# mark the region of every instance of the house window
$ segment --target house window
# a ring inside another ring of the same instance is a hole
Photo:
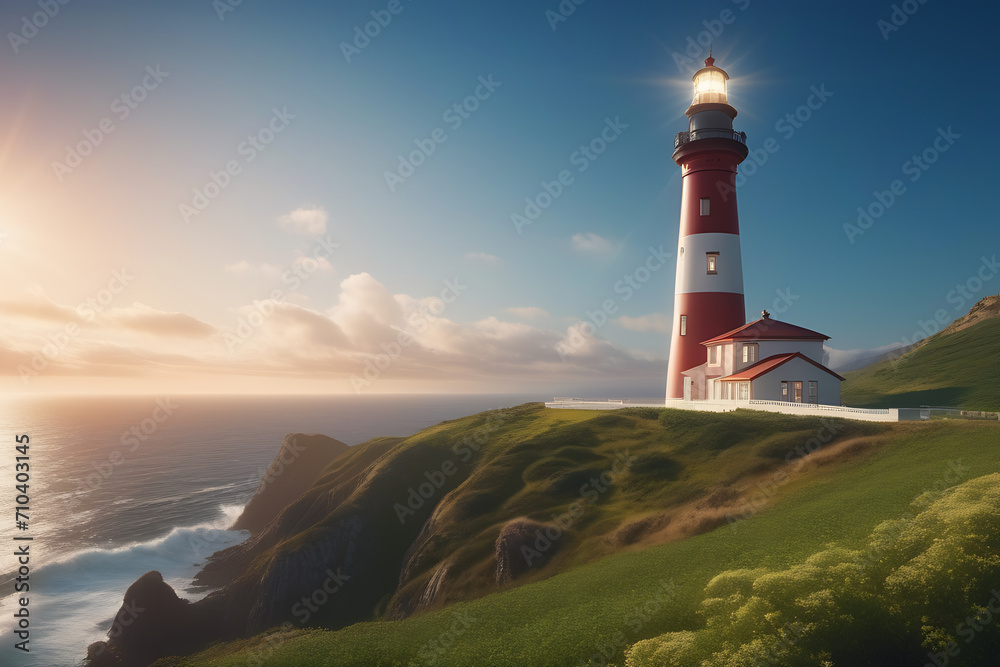
[[[721,346],[716,345],[709,347],[708,356],[708,362],[710,366],[718,366],[720,363],[720,352]]]
[[[814,404],[818,404],[818,381],[808,381],[808,402]]]
[[[789,383],[786,381],[781,381],[781,401],[789,401]]]
[[[739,382],[739,400],[750,400],[750,382]]]
[[[803,383],[800,381],[792,382],[793,386],[793,398],[794,402],[798,403],[802,403],[803,395]]]
[[[680,336],[687,336],[687,315],[680,315],[680,325],[679,323],[680,330]]]
[[[700,199],[700,216],[708,216],[710,212],[710,198],[705,197]]]
[[[756,363],[758,356],[758,343],[747,343],[742,346],[743,362],[746,363]]]
[[[719,272],[717,270],[718,266],[718,260],[719,252],[710,252],[706,253],[707,261],[707,274],[715,275]]]

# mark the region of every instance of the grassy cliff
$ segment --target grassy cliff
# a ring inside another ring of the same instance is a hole
[[[191,658],[162,660],[160,665],[515,665],[565,665],[623,663],[625,649],[641,640],[704,627],[699,610],[706,586],[717,574],[737,568],[787,568],[832,544],[860,548],[880,522],[902,516],[920,494],[1000,470],[993,448],[1000,442],[1000,425],[995,423],[871,424],[741,411],[725,414],[639,409],[604,412],[547,410],[536,404],[444,422],[408,438],[363,443],[330,466],[311,491],[289,508],[288,530],[254,553],[231,587],[266,579],[276,563],[311,549],[351,516],[378,536],[380,561],[354,570],[335,548],[314,563],[317,577],[328,564],[350,577],[304,620],[284,599],[262,634],[217,646]],[[363,529],[353,537],[355,550],[366,541]],[[375,589],[359,596],[351,587]]]

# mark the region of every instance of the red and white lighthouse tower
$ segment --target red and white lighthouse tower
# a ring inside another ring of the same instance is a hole
[[[673,159],[682,169],[682,191],[675,288],[675,303],[666,392],[666,399],[704,399],[704,366],[706,362],[706,348],[700,343],[746,324],[736,193],[734,185],[738,165],[748,156],[744,133],[734,131],[733,122],[738,113],[727,101],[727,73],[714,65],[714,58],[708,57],[704,67],[694,74],[694,98],[686,113],[689,118],[689,130],[676,135]]]

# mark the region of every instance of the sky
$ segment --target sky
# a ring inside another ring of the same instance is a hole
[[[751,152],[737,183],[748,321],[767,307],[774,317],[829,334],[832,365],[933,332],[1000,288],[994,185],[997,136],[990,119],[998,100],[991,45],[999,10],[994,4],[926,2],[765,3],[760,0],[689,2],[382,0],[327,3],[250,0],[93,1],[7,0],[0,11],[0,312],[0,391],[15,393],[138,392],[364,393],[468,392],[650,397],[662,395],[668,353],[681,183],[671,152],[692,95],[691,76],[709,52],[730,75],[729,98]]]

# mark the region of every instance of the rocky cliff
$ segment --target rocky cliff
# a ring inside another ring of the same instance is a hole
[[[232,530],[248,530],[253,534],[257,534],[284,509],[312,485],[319,477],[326,466],[349,449],[346,444],[323,435],[289,434],[284,440],[278,454],[266,472],[257,490],[233,526]]]

